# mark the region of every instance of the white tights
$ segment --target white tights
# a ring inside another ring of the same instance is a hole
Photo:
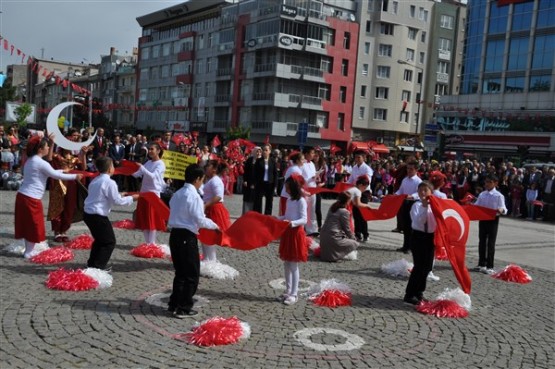
[[[294,262],[284,261],[284,267],[286,286],[286,294],[290,296],[297,296],[298,292],[298,288],[300,276],[299,266],[298,262]]]
[[[156,239],[157,231],[155,230],[143,230],[144,237],[146,245],[147,244],[154,244],[156,243]]]
[[[36,244],[35,242],[31,242],[31,241],[24,240],[25,244],[25,250],[24,257],[26,258],[30,257],[31,252],[33,251]]]
[[[212,245],[206,245],[202,244],[202,246],[204,261],[217,261],[216,250],[216,246]]]

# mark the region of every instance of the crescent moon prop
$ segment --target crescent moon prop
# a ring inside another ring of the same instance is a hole
[[[58,125],[58,121],[60,113],[67,107],[74,105],[83,105],[75,102],[65,102],[55,106],[48,115],[47,120],[47,131],[50,133],[54,133],[54,141],[58,146],[63,148],[67,150],[78,151],[84,146],[89,146],[93,141],[96,136],[96,133],[86,141],[82,142],[75,142],[67,139],[59,129]]]
[[[459,224],[461,229],[461,233],[458,239],[459,240],[464,236],[465,230],[464,222],[461,216],[456,210],[452,209],[447,209],[442,212],[442,215],[445,220],[450,217],[453,217]]]

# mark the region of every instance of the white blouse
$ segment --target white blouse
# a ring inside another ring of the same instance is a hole
[[[160,193],[165,189],[166,185],[164,181],[164,175],[166,168],[164,162],[161,160],[153,161],[149,160],[143,165],[141,167],[137,172],[132,175],[135,177],[141,177],[143,178],[140,192],[153,192],[160,196]]]
[[[304,226],[307,222],[307,203],[304,197],[302,197],[298,200],[293,200],[288,198],[287,202],[286,211],[284,215],[277,218],[283,220],[289,220],[291,223],[291,227]]]
[[[215,196],[220,197],[220,202],[224,202],[224,184],[222,180],[218,175],[214,175],[209,181],[204,184],[203,189],[203,200],[205,204],[212,200]]]
[[[297,174],[302,176],[302,170],[298,165],[292,164],[287,170],[284,177],[284,182],[293,174]],[[280,196],[286,198],[290,198],[289,194],[286,191],[285,185],[284,185],[281,192]]]
[[[75,180],[77,176],[76,174],[69,174],[63,173],[63,170],[54,170],[51,165],[38,155],[34,155],[26,161],[24,168],[24,175],[23,182],[19,190],[19,192],[29,197],[36,199],[42,199],[45,191],[47,179],[50,177],[55,179],[66,180]]]

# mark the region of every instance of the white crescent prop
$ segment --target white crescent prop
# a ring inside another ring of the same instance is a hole
[[[453,217],[459,224],[461,229],[461,233],[458,239],[459,241],[464,235],[465,231],[465,227],[464,222],[461,216],[456,210],[452,209],[447,209],[442,212],[442,215],[445,220],[450,217]]]
[[[83,105],[76,102],[65,102],[55,106],[49,113],[47,118],[47,122],[46,126],[49,133],[54,133],[54,141],[58,146],[63,148],[67,150],[77,151],[81,150],[83,146],[89,146],[93,141],[96,136],[96,133],[86,141],[82,142],[75,142],[67,139],[59,129],[58,125],[58,121],[60,113],[67,107],[74,105]]]

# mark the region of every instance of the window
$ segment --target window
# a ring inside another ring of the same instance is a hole
[[[451,51],[451,40],[449,39],[443,38],[439,38],[439,43],[438,41],[439,46],[439,50],[446,51]]]
[[[367,92],[367,86],[365,85],[361,85],[360,95],[361,97],[366,98]]]
[[[347,76],[348,75],[348,71],[349,61],[346,59],[342,59],[341,73],[343,76]]]
[[[345,103],[346,102],[347,88],[344,86],[340,86],[339,97],[340,97],[340,101],[341,103]]]
[[[420,7],[419,10],[419,20],[426,22],[428,21],[428,10],[423,9],[425,8]]]
[[[403,101],[410,102],[411,100],[411,92],[406,90],[404,90],[402,91],[401,100]]]
[[[541,76],[531,76],[530,79],[529,91],[549,91],[551,87],[551,75],[543,75]]]
[[[150,48],[148,47],[143,47],[141,51],[141,60],[148,60],[150,57]]]
[[[388,66],[378,66],[377,71],[377,78],[386,79],[390,78],[390,67]]]
[[[406,53],[406,58],[404,58],[408,61],[414,61],[415,51],[413,49],[407,48]]]
[[[160,45],[156,45],[152,46],[152,58],[158,58],[160,55]]]
[[[424,43],[426,42],[426,38],[427,34],[425,31],[422,31],[421,34],[421,42]]]
[[[399,2],[397,1],[393,1],[393,7],[392,11],[394,14],[398,14]]]
[[[387,120],[387,109],[377,108],[375,109],[374,110],[374,120]]]
[[[415,40],[416,38],[417,33],[417,29],[413,28],[409,28],[408,31],[408,38],[411,40]]]
[[[505,40],[493,40],[487,42],[486,50],[485,65],[485,72],[500,72],[503,68],[503,56],[505,44]]]
[[[526,68],[528,57],[528,52],[529,40],[526,36],[526,38],[514,38],[510,40],[509,49],[509,53],[507,70],[525,70]]]
[[[524,90],[525,77],[512,77],[510,78],[506,78],[505,88],[505,92],[510,93],[522,93]]]
[[[436,84],[435,90],[436,100],[436,104],[440,104],[439,103],[437,99],[442,96],[450,94],[448,89],[448,85],[440,84]]]
[[[344,123],[345,121],[345,114],[343,113],[338,113],[337,124],[338,131],[339,130],[344,131],[345,129]]]
[[[344,38],[343,45],[344,49],[350,49],[350,41],[351,39],[350,32],[345,32],[344,34]]]
[[[387,12],[388,10],[389,4],[389,0],[382,0],[382,10],[383,12]]]
[[[449,29],[453,29],[454,19],[452,16],[446,15],[441,15],[440,20],[440,27],[443,28]]]
[[[401,111],[400,114],[400,122],[404,123],[408,123],[408,121],[409,113],[405,111]]]
[[[172,43],[164,43],[162,47],[162,56],[169,56],[171,52],[171,49]]]
[[[161,78],[166,78],[170,76],[170,66],[168,65],[163,65],[161,68]]]
[[[140,80],[145,80],[149,79],[149,68],[141,68],[140,73]]]
[[[366,33],[371,33],[372,29],[372,22],[369,20],[367,20],[366,23],[366,29],[365,27]]]
[[[212,64],[212,58],[207,58],[206,67],[206,73],[210,73],[211,72]]]
[[[380,56],[391,57],[392,55],[392,45],[384,44],[380,44],[379,46],[378,55]]]
[[[413,77],[413,71],[411,70],[405,69],[404,72],[404,78],[403,76],[404,81],[411,82]]]
[[[365,42],[364,49],[364,53],[365,55],[369,55],[370,51],[370,42]]]
[[[416,7],[413,5],[411,5],[410,8],[410,16],[411,18],[415,18],[416,14]]]
[[[393,24],[385,23],[381,23],[380,26],[380,33],[384,35],[394,35],[394,26]]]
[[[329,101],[330,99],[330,94],[329,85],[319,85],[318,90],[318,97]]]
[[[357,118],[361,119],[364,119],[365,113],[365,107],[359,107],[359,117]]]
[[[439,61],[438,63],[437,72],[440,73],[448,73],[449,69],[449,65],[448,62],[443,61]]]
[[[425,60],[425,54],[424,52],[420,52],[419,55],[419,62],[420,64],[424,64]]]
[[[375,98],[378,99],[388,99],[388,91],[389,89],[385,87],[376,87],[376,91]]]
[[[366,76],[368,75],[369,65],[367,64],[363,64],[362,69],[362,75]]]
[[[534,49],[532,57],[532,69],[550,69],[552,66],[555,53],[555,35],[540,35],[536,36],[534,43]]]
[[[500,78],[490,78],[488,79],[484,79],[483,84],[483,89],[482,93],[487,94],[501,93],[501,82]]]

